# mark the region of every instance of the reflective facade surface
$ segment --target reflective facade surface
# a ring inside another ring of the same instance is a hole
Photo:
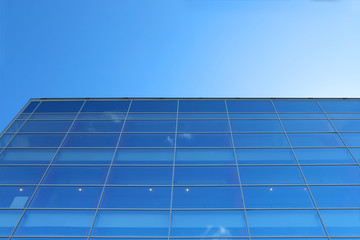
[[[0,135],[0,239],[93,239],[251,239],[329,239],[360,239],[360,99],[114,99],[32,99]]]

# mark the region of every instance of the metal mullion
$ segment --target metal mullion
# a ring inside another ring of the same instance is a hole
[[[102,200],[110,173],[112,169],[112,167],[117,151],[118,145],[119,145],[123,130],[125,126],[127,118],[128,115],[132,104],[132,100],[130,100],[130,101],[127,112],[126,113],[125,120],[124,118],[123,123],[119,137],[117,141],[116,148],[115,146],[114,152],[111,163],[110,163],[108,171],[103,185],[102,191],[100,195],[97,207],[95,211],[94,217],[92,223],[90,227],[89,233],[87,239],[89,240],[91,236],[96,219],[97,215],[99,211],[100,205],[102,201]]]
[[[236,150],[234,142],[232,129],[231,126],[231,121],[230,121],[228,109],[227,105],[227,101],[226,99],[224,100],[226,111],[227,117],[231,139],[234,157],[235,159],[236,169],[238,177],[239,184],[241,195],[243,206],[243,211],[246,225],[247,229],[248,235],[249,240],[251,240],[251,237],[249,225],[247,217],[245,200],[243,192],[241,180],[240,176],[239,167],[237,159]]]
[[[38,183],[24,210],[18,222],[14,228],[11,234],[9,239],[11,239],[13,236],[29,207],[39,188],[49,169],[52,163],[55,159],[68,134],[75,121],[81,110],[85,104],[86,100],[85,100],[82,105],[78,112],[76,117],[75,118],[69,128],[67,134],[65,134],[62,141],[58,147],[52,159],[48,165],[48,166],[44,172],[43,176],[42,177]],[[40,104],[43,102],[40,102],[37,107],[41,105]],[[35,108],[33,112],[36,110]]]
[[[298,160],[294,150],[293,151],[292,145],[285,129],[280,118],[276,108],[273,102],[273,100],[271,100],[271,104],[272,104],[276,114],[278,117],[279,122],[283,130],[285,136],[292,152],[295,159],[298,165],[298,168],[302,176],[304,182],[308,190],[309,194],[311,198],[317,213],[322,225],[328,239],[329,240],[331,240],[328,232],[323,221],[316,203],[314,198],[311,192],[311,190],[303,172],[300,164]]]

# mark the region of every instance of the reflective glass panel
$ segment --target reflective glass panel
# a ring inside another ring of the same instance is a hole
[[[301,166],[302,170],[309,184],[360,184],[360,170],[359,166]]]
[[[93,236],[168,236],[169,222],[169,211],[99,211],[97,215],[92,233]]]
[[[278,112],[304,112],[302,113],[309,112],[322,112],[322,110],[318,105],[316,101],[305,101],[293,100],[295,101],[287,100],[282,100],[277,101],[273,101],[274,104],[277,111]]]
[[[320,100],[319,102],[323,109],[327,112],[341,112],[339,113],[348,112],[360,112],[360,101],[358,100]]]
[[[1,166],[0,169],[0,183],[3,184],[36,184],[39,182],[43,175],[46,169],[46,167],[24,166]]]
[[[171,228],[170,235],[173,236],[209,236],[213,237],[228,236],[247,236],[248,234],[245,220],[243,211],[239,210],[233,211],[226,211],[173,211],[172,214]]]
[[[68,134],[66,138],[63,145],[65,147],[115,147],[119,138],[119,134]]]
[[[65,135],[66,134],[17,134],[12,140],[9,144],[8,147],[59,147]]]
[[[330,236],[360,236],[360,210],[358,209],[356,210],[320,210],[320,214],[327,230]]]
[[[71,129],[71,132],[121,132],[123,121],[119,120],[105,121],[100,120],[88,121],[83,120],[81,121],[75,121],[75,122]]]
[[[211,101],[199,100],[194,101],[186,100],[182,100],[180,101],[179,102],[179,112],[226,112],[225,101],[223,100],[215,100]]]
[[[172,208],[181,208],[188,209],[195,208],[193,209],[210,208],[241,208],[243,207],[241,194],[240,187],[236,186],[237,187],[174,187],[173,194]]]
[[[24,125],[20,130],[19,132],[67,132],[69,129],[72,123],[72,121],[27,121]]]
[[[127,112],[129,107],[130,101],[87,101],[81,111],[82,112]]]
[[[291,149],[236,149],[237,159],[238,164],[296,164],[296,162],[292,152]]]
[[[15,134],[3,134],[0,138],[0,147],[3,147],[7,146],[7,145],[14,135]]]
[[[296,166],[239,166],[239,171],[242,184],[304,184],[304,182],[298,167]]]
[[[232,145],[230,134],[202,134],[184,133],[181,133],[177,134],[177,147],[231,147]]]
[[[60,149],[54,161],[54,163],[59,164],[83,164],[81,163],[87,164],[85,163],[92,164],[109,164],[111,161],[113,157],[115,149]]]
[[[325,114],[319,113],[309,113],[305,114],[291,113],[279,113],[279,118],[282,119],[327,119]]]
[[[115,154],[114,164],[171,164],[173,163],[174,155],[174,150],[172,149],[120,149],[122,148],[118,149],[116,155]]]
[[[130,112],[177,112],[177,101],[132,101],[131,107],[130,108]]]
[[[360,186],[311,186],[310,188],[316,203],[319,208],[340,208],[344,207],[349,208],[354,207],[360,207]]]
[[[355,162],[349,151],[345,148],[310,148],[308,149],[304,148],[300,148],[298,149],[294,149],[294,151],[298,160],[300,164],[340,164],[355,163]]]
[[[234,152],[233,149],[177,149],[176,152],[176,164],[235,164]]]
[[[20,114],[17,119],[18,120],[23,120],[27,119],[30,115],[31,114]]]
[[[32,114],[29,119],[42,120],[63,119],[61,120],[71,120],[75,119],[75,118],[77,114]]]
[[[226,113],[179,113],[178,118],[181,119],[226,119],[228,118]]]
[[[1,155],[0,153],[0,163],[5,164],[38,164],[49,163],[53,158],[57,150],[58,149],[5,149]]]
[[[174,120],[146,120],[140,121],[142,120],[137,120],[135,121],[126,121],[123,131],[124,132],[175,132],[176,125],[176,121]]]
[[[345,142],[345,143],[347,146],[356,147],[360,147],[360,133],[342,133],[340,134],[342,138]]]
[[[272,104],[271,101],[267,100],[227,100],[226,103],[227,103],[227,107],[229,112],[274,112],[274,109]]]
[[[235,147],[289,147],[289,145],[286,138],[284,134],[233,134],[234,143]]]
[[[336,133],[289,133],[287,134],[293,147],[327,147],[344,146],[343,142],[342,141]]]
[[[342,113],[344,114],[338,113],[328,113],[327,116],[331,119],[360,119],[360,114],[358,113]]]
[[[129,113],[127,117],[128,120],[134,120],[151,119],[176,119],[176,113]]]
[[[24,109],[23,113],[32,113],[39,103],[40,102],[30,102],[28,106]]]
[[[178,122],[178,126],[177,131],[180,132],[229,132],[229,127],[228,120],[179,120]]]
[[[80,109],[84,102],[82,101],[43,101],[35,111],[35,113],[48,113],[67,112],[79,112]]]
[[[107,187],[104,192],[102,199],[101,206],[99,207],[106,208],[145,208],[143,209],[154,208],[159,209],[161,208],[170,209],[170,203],[171,187]]]
[[[282,123],[284,127],[287,132],[332,132],[336,131],[334,129],[328,120],[282,120]]]
[[[11,133],[10,132],[16,133],[21,127],[24,123],[26,121],[14,121],[14,122],[7,130],[7,132]]]
[[[85,166],[81,167],[71,166],[73,167],[67,166],[53,166],[49,168],[49,169],[42,183],[49,184],[104,184],[106,176],[108,171],[108,167],[93,167],[89,166],[85,167]]]
[[[276,114],[270,113],[235,113],[229,113],[229,118],[232,119],[275,119],[277,120],[278,118]]]
[[[231,120],[231,128],[233,132],[283,132],[283,130],[278,120]]]
[[[122,134],[120,139],[119,146],[120,147],[173,147],[174,145],[175,134]]]
[[[23,210],[0,210],[0,236],[10,236],[13,230],[13,229],[17,224],[23,212]]]
[[[345,131],[352,132],[359,132],[360,130],[360,120],[332,120],[332,122],[337,130],[337,131],[342,132],[342,131],[347,132]]]
[[[350,150],[359,164],[360,161],[360,148],[350,148]]]
[[[79,114],[77,118],[77,119],[100,120],[98,119],[110,120],[119,120],[125,119],[126,113],[109,113],[93,114],[85,113],[87,114],[82,113],[84,114]]]
[[[0,186],[0,208],[25,208],[27,204],[35,189],[35,187],[19,186]]]

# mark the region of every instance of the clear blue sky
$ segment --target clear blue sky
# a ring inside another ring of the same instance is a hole
[[[31,97],[163,97],[170,96],[195,97],[222,97],[359,97],[360,87],[360,0],[142,0],[31,0],[0,0],[0,129],[2,129]]]

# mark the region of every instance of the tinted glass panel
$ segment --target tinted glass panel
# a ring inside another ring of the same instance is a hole
[[[226,113],[179,113],[178,118],[181,119],[226,119],[228,118]]]
[[[239,101],[233,100],[235,101],[229,100],[225,102],[227,102],[228,111],[231,112],[274,112],[274,110],[273,106],[271,102],[266,100],[264,101],[261,100],[257,101]]]
[[[283,131],[279,121],[277,120],[231,120],[231,128],[233,132],[281,132]]]
[[[141,113],[129,113],[127,117],[128,120],[143,119],[176,119],[176,113]]]
[[[319,102],[323,109],[327,112],[360,112],[360,101],[354,101],[344,100],[332,101],[320,100]]]
[[[24,123],[26,121],[14,121],[14,122],[7,130],[7,132],[12,132],[16,133],[21,127]]]
[[[77,164],[82,163],[101,164],[105,164],[110,163],[113,157],[115,149],[60,149],[54,161],[57,164]]]
[[[173,236],[210,236],[214,237],[227,236],[248,236],[246,224],[243,211],[239,210],[237,211],[173,211],[172,214],[171,228],[170,235]]]
[[[32,102],[24,109],[23,113],[32,113],[39,103],[40,102]]]
[[[360,159],[360,148],[350,148],[351,151],[358,163],[359,163]]]
[[[49,119],[56,119],[71,120],[75,119],[75,118],[77,114],[32,114],[29,119],[34,119],[38,120],[39,119],[44,120]]]
[[[298,134],[292,133],[288,133],[290,134],[287,134],[293,147],[323,147],[340,146],[344,146],[343,142],[342,141],[336,133],[296,133]]]
[[[65,147],[115,147],[117,143],[119,136],[119,134],[69,134],[66,138],[63,145]]]
[[[287,113],[280,113],[279,116],[280,119],[327,119],[325,114],[319,114],[321,113],[316,114],[316,113],[307,114],[303,114]]]
[[[172,149],[118,149],[115,157],[114,162],[116,164],[171,164],[173,163],[174,155],[174,150]]]
[[[81,112],[127,112],[129,107],[130,101],[87,101],[84,106]]]
[[[119,147],[173,147],[174,145],[174,141],[175,137],[174,134],[122,134],[121,139],[120,137]]]
[[[176,152],[176,164],[235,164],[234,152],[233,149],[177,149]]]
[[[47,102],[42,102],[39,106],[35,111],[35,113],[46,113],[65,112],[79,112],[80,109],[83,104],[83,101],[45,101]]]
[[[234,141],[235,147],[289,147],[287,140],[284,134],[233,134]]]
[[[360,186],[311,186],[310,189],[318,207],[321,208],[325,208],[354,207],[360,207]]]
[[[302,170],[309,184],[356,184],[360,183],[360,168],[357,166],[301,166]]]
[[[17,134],[9,144],[8,146],[11,147],[58,147],[61,143],[65,135],[66,134]]]
[[[69,129],[72,123],[72,121],[27,121],[24,125],[19,132],[67,132]]]
[[[177,101],[132,101],[132,106],[131,104],[130,112],[177,112]]]
[[[27,204],[35,189],[35,187],[12,186],[1,186],[0,189],[0,208],[25,208]]]
[[[342,133],[340,134],[343,140],[344,140],[346,145],[349,146],[359,147],[360,145],[360,133]]]
[[[52,159],[56,153],[57,149],[5,149],[1,155],[0,156],[0,163],[7,164],[36,164],[49,163]]]
[[[283,101],[273,101],[274,104],[277,111],[280,112],[322,112],[321,108],[318,105],[316,101],[292,101],[287,100]]]
[[[125,119],[126,113],[111,113],[93,114],[85,114],[83,113],[78,115],[77,119],[96,119],[94,120],[103,119],[112,120],[121,119]]]
[[[23,212],[23,210],[0,210],[0,235],[5,236],[9,235],[10,236],[14,228],[18,222]]]
[[[70,132],[120,132],[123,124],[123,121],[119,120],[107,121],[96,120],[98,121],[76,121],[72,127]]]
[[[45,177],[43,182],[47,184],[103,184],[105,180],[108,171],[108,167],[73,167],[57,166],[53,166],[49,168],[49,169]]]
[[[334,129],[328,120],[282,120],[283,125],[286,131],[289,132],[334,132]]]
[[[7,146],[7,145],[14,135],[15,134],[4,134],[4,135],[0,137],[0,147],[4,147]]]
[[[221,100],[217,101],[204,101],[200,100],[196,101],[191,101],[185,100],[179,102],[179,112],[226,112],[225,101]]]
[[[258,113],[248,113],[250,114],[244,113],[229,113],[229,118],[232,119],[275,119],[277,120],[278,118],[276,114],[268,113],[262,113],[264,114]]]
[[[239,171],[242,184],[303,184],[304,182],[298,167],[296,166],[240,166]]]
[[[19,120],[23,120],[27,119],[30,115],[31,114],[20,114],[17,119]]]
[[[181,120],[179,121],[178,122],[178,126],[177,131],[180,132],[227,132],[229,131],[229,127],[228,120]]]
[[[236,149],[237,159],[238,164],[296,164],[293,154],[291,150],[292,149]]]
[[[344,114],[338,113],[328,113],[327,116],[331,119],[360,119],[360,114],[358,113],[342,113]]]
[[[337,130],[341,132],[341,131],[358,132],[360,131],[360,120],[332,120],[332,122]]]
[[[320,214],[327,230],[330,236],[360,236],[360,210],[320,210]]]
[[[318,149],[294,149],[294,151],[300,164],[338,164],[355,163],[355,162],[350,153],[346,148],[320,148]]]
[[[157,120],[142,121],[136,120],[138,121],[127,121],[125,124],[123,132],[175,132],[176,125],[176,121],[174,119],[173,121],[163,120],[155,121]]]
[[[230,134],[198,134],[188,133],[184,133],[182,134],[178,134],[177,137],[177,147],[230,147],[232,146]]]
[[[0,168],[0,183],[3,184],[36,184],[39,182],[43,175],[46,169],[46,167],[30,167],[14,166],[3,166],[1,167]]]

